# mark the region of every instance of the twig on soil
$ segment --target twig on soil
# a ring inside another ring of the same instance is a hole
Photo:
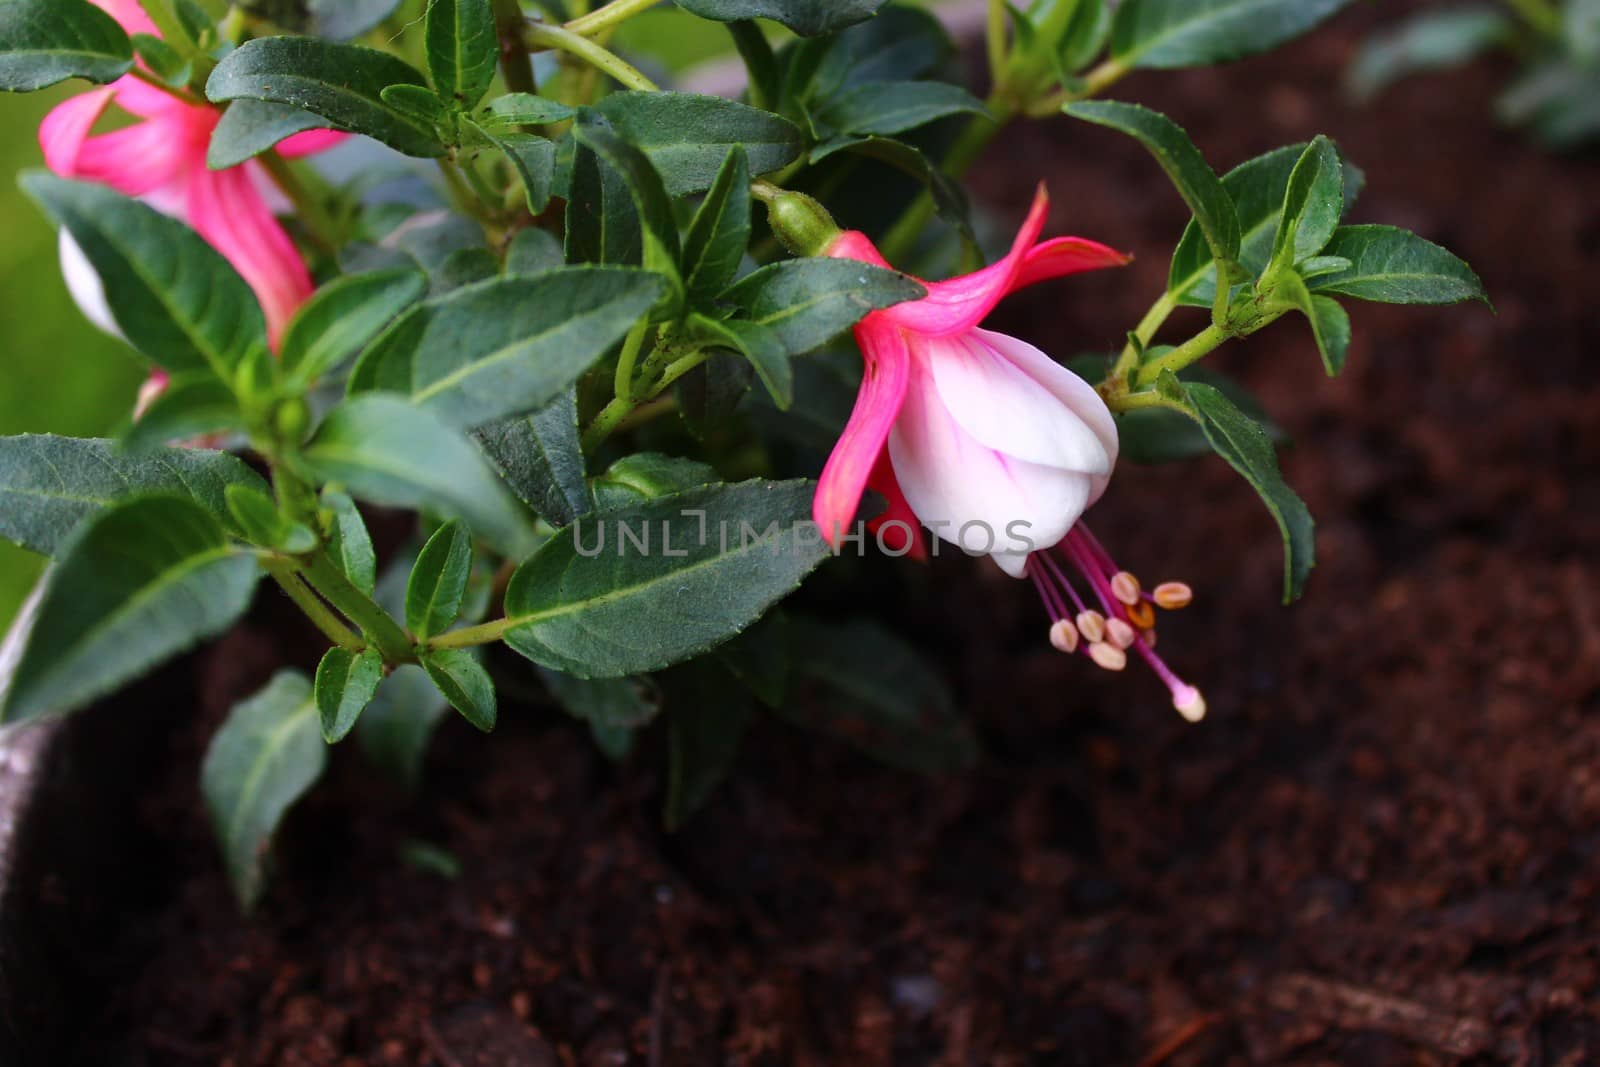
[[[1222,1021],[1222,1015],[1215,1013],[1209,1013],[1191,1019],[1162,1041],[1139,1063],[1139,1067],[1160,1067],[1206,1031]]]
[[[1287,1014],[1310,1017],[1349,1031],[1370,1030],[1386,1033],[1424,1047],[1456,1057],[1473,1057],[1489,1051],[1494,1045],[1494,1032],[1478,1019],[1449,1014],[1420,1003],[1376,991],[1303,974],[1288,975],[1270,988],[1267,997],[1270,1006]]]

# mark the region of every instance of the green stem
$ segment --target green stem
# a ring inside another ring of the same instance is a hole
[[[649,328],[648,318],[639,321],[628,333],[620,353],[614,381],[614,395],[619,398],[632,398],[634,383],[633,379],[636,362]]]
[[[1006,58],[1006,27],[1007,21],[1005,0],[989,0],[987,10],[986,43],[991,87],[998,88],[1001,82]]]
[[[564,28],[571,33],[590,36],[610,30],[628,19],[653,7],[659,0],[611,0],[613,1],[586,15],[568,21]]]
[[[1013,115],[1009,108],[999,108],[996,101],[990,100],[990,115],[974,116],[951,147],[941,166],[943,172],[954,179],[961,177]],[[890,263],[898,262],[908,255],[934,216],[935,204],[930,193],[922,191],[880,242],[880,251]]]
[[[562,51],[581,59],[592,67],[608,75],[627,88],[650,92],[659,91],[658,86],[624,60],[587,38],[564,28],[540,23],[530,23],[525,30],[526,40],[533,44]]]
[[[500,52],[500,65],[508,90],[520,93],[537,93],[537,84],[531,56],[523,32],[527,19],[522,10],[520,0],[494,0],[494,9]]]
[[[1155,335],[1178,304],[1177,296],[1168,291],[1150,308],[1133,332],[1139,342],[1137,346],[1131,341],[1125,346],[1112,371],[1112,376],[1126,378],[1138,365],[1140,348],[1149,346]]]
[[[1113,392],[1105,397],[1107,405],[1111,410],[1118,413],[1145,409],[1164,408],[1190,414],[1189,410],[1182,402],[1166,397],[1154,390],[1131,393],[1123,393]]]
[[[1169,352],[1140,366],[1137,371],[1137,383],[1141,385],[1152,384],[1165,371],[1177,372],[1191,365],[1218,347],[1233,335],[1227,329],[1213,324]]]
[[[1118,60],[1108,59],[1089,71],[1084,77],[1081,84],[1072,89],[1064,88],[1043,98],[1027,107],[1026,112],[1029,117],[1046,117],[1057,113],[1065,104],[1096,97],[1133,70]]]
[[[428,647],[432,649],[459,649],[489,644],[501,640],[505,633],[513,627],[514,623],[509,617],[448,632],[428,640]]]
[[[651,394],[652,398],[658,396],[685,374],[706,361],[709,357],[709,352],[702,350],[686,356],[669,365],[664,372]]]
[[[586,451],[592,451],[607,439],[633,411],[638,404],[629,397],[618,396],[611,401],[597,415],[582,435],[581,446]]]
[[[324,552],[319,551],[311,559],[305,570],[305,577],[316,590],[351,621],[357,625],[390,664],[413,662],[416,658],[413,642],[400,626],[369,596],[356,587]]]
[[[1506,4],[1529,24],[1536,31],[1546,36],[1559,37],[1562,31],[1562,18],[1560,12],[1547,0],[1505,0]]]
[[[174,87],[140,66],[136,65],[127,73],[132,77],[162,91],[191,106],[210,106],[208,101],[196,96],[184,89]]]
[[[353,651],[361,651],[366,647],[361,638],[343,625],[328,608],[302,581],[291,564],[282,560],[267,559],[264,563],[265,568],[281,588],[317,628],[337,646]]]
[[[340,246],[339,234],[340,228],[319,197],[308,188],[290,163],[273,149],[260,154],[258,158],[283,193],[295,207],[296,215],[304,224],[309,235],[320,251],[330,255],[336,254]]]

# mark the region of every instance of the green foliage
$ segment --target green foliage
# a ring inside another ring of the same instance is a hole
[[[472,544],[466,530],[459,522],[450,522],[441,526],[425,544],[410,574],[405,599],[406,623],[413,636],[423,642],[447,629],[459,617],[473,563]]]
[[[235,706],[209,746],[202,770],[201,790],[237,897],[246,912],[252,909],[261,897],[271,840],[288,809],[321,777],[327,761],[312,684],[298,672],[282,671],[257,695]]]
[[[718,97],[672,92],[647,93],[629,92],[607,96],[595,108],[619,137],[646,155],[670,196],[677,197],[709,190],[732,147],[743,148],[751,172],[758,176],[778,170],[799,158],[804,143],[800,129],[782,116]]]
[[[593,509],[593,498],[587,479],[578,426],[576,398],[570,390],[533,415],[521,416],[487,426],[477,431],[477,439],[508,485],[533,511],[555,528],[564,527]]]
[[[827,343],[872,311],[926,295],[922,286],[904,275],[850,260],[800,259],[782,261],[759,269],[727,290],[720,299],[738,309],[740,319],[770,329],[791,354],[800,355]]]
[[[497,719],[497,700],[493,682],[479,661],[475,651],[468,649],[443,649],[426,652],[420,660],[429,678],[451,705],[472,725],[484,733],[493,732]]]
[[[344,366],[368,346],[392,321],[424,296],[427,286],[426,277],[413,269],[399,268],[341,277],[320,290],[297,313],[285,333],[279,353],[279,363],[291,379],[308,385]]]
[[[1388,226],[1362,225],[1342,227],[1334,232],[1323,253],[1351,261],[1348,268],[1311,278],[1307,284],[1313,291],[1371,301],[1402,304],[1447,304],[1470,300],[1488,301],[1480,280],[1467,264],[1441,247],[1407,231]]]
[[[1425,10],[1390,31],[1366,41],[1347,71],[1346,84],[1356,98],[1369,101],[1399,79],[1424,71],[1457,67],[1513,37],[1515,25],[1509,12],[1494,6],[1470,6],[1457,9]]]
[[[774,20],[804,37],[817,36],[841,29],[868,18],[885,4],[886,0],[676,0],[679,6],[701,17],[721,21],[729,21],[762,18]]]
[[[429,0],[425,28],[428,65],[436,93],[452,107],[469,109],[479,104],[494,78],[499,49],[492,0]]]
[[[729,152],[691,223],[684,241],[681,268],[688,302],[691,307],[705,306],[733,280],[750,241],[751,223],[750,169],[747,152],[736,144]]]
[[[133,66],[133,47],[126,33],[110,15],[86,0],[10,0],[0,5],[0,91],[27,92],[42,89],[70,78],[81,78],[100,83],[114,81]]]
[[[357,652],[340,647],[329,649],[320,662],[314,680],[315,699],[319,712],[322,739],[330,745],[344,739],[356,725],[361,714],[372,700],[383,677],[383,659],[375,648]]]
[[[1274,47],[1306,31],[1349,4],[1351,0],[1127,0],[1116,9],[1110,47],[1112,57],[1129,66],[1164,68],[1199,66],[1241,58]]]

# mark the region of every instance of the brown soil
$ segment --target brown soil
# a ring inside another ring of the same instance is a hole
[[[944,659],[987,751],[976,771],[935,782],[886,769],[774,721],[759,724],[732,780],[680,835],[660,830],[660,739],[615,769],[559,716],[516,715],[490,740],[455,722],[440,735],[421,798],[407,801],[341,749],[332,779],[291,822],[271,900],[254,923],[239,919],[221,877],[194,785],[201,733],[175,735],[172,780],[144,811],[163,836],[148,865],[182,877],[137,888],[154,910],[117,950],[127,974],[83,1023],[104,1038],[80,1062],[175,1065],[974,1064],[1144,1065],[1574,1065],[1600,1062],[1600,497],[1599,336],[1600,165],[1552,157],[1487,120],[1502,70],[1480,69],[1408,84],[1370,111],[1344,107],[1334,90],[1342,62],[1379,15],[1369,9],[1277,55],[1216,71],[1140,77],[1128,91],[1182,119],[1217,166],[1325,130],[1370,171],[1358,218],[1404,225],[1452,246],[1482,270],[1498,310],[1354,308],[1357,338],[1346,375],[1325,382],[1303,327],[1286,321],[1225,356],[1298,442],[1285,468],[1320,519],[1320,565],[1305,603],[1280,609],[1276,532],[1248,488],[1214,461],[1158,470],[1125,469],[1093,520],[1133,569],[1191,580],[1201,599],[1164,632],[1163,650],[1210,695],[1211,718],[1187,727],[1148,676],[1107,677],[1049,652],[1032,592],[961,559],[938,562],[932,588],[898,610]],[[1159,290],[1184,210],[1147,159],[1115,135],[1062,121],[1014,134],[976,184],[1007,221],[1018,215],[1045,160],[1058,225],[1141,253],[1130,270],[1016,298],[999,323],[1062,353],[1109,347]],[[207,724],[273,668],[270,637],[245,629],[211,662]],[[446,847],[465,867],[457,881],[412,868],[398,854],[411,838]]]

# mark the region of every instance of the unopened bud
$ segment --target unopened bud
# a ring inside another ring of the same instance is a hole
[[[781,243],[792,253],[799,256],[820,256],[825,254],[841,232],[830,214],[818,201],[802,193],[784,190],[767,199],[769,225]]]

